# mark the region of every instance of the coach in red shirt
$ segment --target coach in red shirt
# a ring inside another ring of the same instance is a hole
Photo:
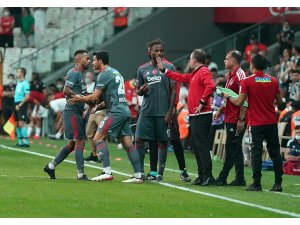
[[[226,140],[225,149],[226,151],[225,162],[216,182],[216,185],[221,186],[227,186],[227,178],[231,169],[235,165],[236,176],[235,180],[228,184],[231,186],[245,186],[246,184],[244,176],[244,161],[242,147],[242,142],[245,130],[245,114],[246,108],[243,106],[240,107],[233,104],[228,100],[217,112],[214,116],[216,120],[224,111],[224,119],[226,130]],[[242,81],[246,76],[244,72],[240,67],[240,63],[242,59],[242,56],[240,52],[236,50],[232,50],[227,53],[224,61],[225,65],[225,68],[229,70],[228,78],[226,84],[226,88],[230,89],[236,93],[239,93],[240,85]]]
[[[214,184],[215,180],[212,174],[212,165],[209,147],[208,148],[207,142],[208,136],[212,121],[212,110],[211,106],[213,93],[215,88],[214,82],[211,74],[208,68],[204,65],[207,54],[203,49],[195,49],[190,56],[190,65],[194,72],[186,74],[179,74],[164,68],[160,58],[157,58],[158,66],[160,71],[173,80],[182,82],[189,83],[188,98],[188,108],[190,116],[189,119],[194,146],[195,155],[198,168],[198,176],[193,184],[198,185],[205,186]]]
[[[249,77],[245,78],[241,84],[241,89],[238,98],[228,97],[231,102],[236,105],[241,106],[248,96],[248,103],[249,129],[251,134],[250,138],[251,148],[251,157],[253,177],[253,184],[248,187],[247,191],[262,191],[261,182],[262,155],[263,149],[263,141],[266,140],[268,152],[273,162],[275,177],[275,183],[270,191],[278,192],[282,192],[282,187],[281,187],[283,171],[282,168],[282,159],[280,153],[280,148],[278,134],[278,130],[274,104],[275,99],[278,105],[282,105],[282,99],[279,90],[278,81],[273,77],[264,73],[263,71],[266,66],[266,61],[264,57],[258,54],[251,59],[250,70],[254,74]]]

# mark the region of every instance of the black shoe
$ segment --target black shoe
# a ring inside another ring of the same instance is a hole
[[[156,176],[152,175],[149,173],[148,173],[145,178],[147,180],[151,181],[155,181],[156,180]]]
[[[93,155],[91,152],[90,156],[89,156],[83,159],[86,161],[91,162],[97,162],[98,161],[98,157]]]
[[[90,180],[87,176],[86,174],[82,174],[84,175],[80,178],[77,177],[77,180],[90,181]]]
[[[20,147],[24,147],[29,148],[30,147],[29,144],[24,144]]]
[[[279,184],[274,184],[271,190],[269,191],[272,192],[282,192],[282,186]]]
[[[163,176],[161,175],[157,175],[156,178],[156,182],[162,182],[163,180]]]
[[[48,163],[44,168],[44,172],[45,172],[49,175],[50,179],[56,179],[55,174],[55,170],[50,169],[48,166]]]
[[[184,169],[182,173],[180,175],[180,180],[186,182],[190,182],[191,180],[191,179],[188,174],[186,169]]]
[[[21,144],[17,143],[16,146],[17,147],[23,147],[23,144]]]
[[[203,180],[202,176],[201,178],[199,177],[197,177],[192,184],[195,185],[201,185],[201,184]]]
[[[203,179],[203,182],[199,185],[203,186],[206,186],[215,185],[215,180],[213,176],[212,176],[210,177],[209,177],[205,179]]]
[[[223,180],[219,179],[215,180],[215,185],[220,186],[227,186],[227,182]]]
[[[245,190],[248,191],[262,191],[262,189],[261,185],[258,185],[252,184]]]
[[[233,180],[232,182],[227,185],[230,186],[246,186],[246,181],[244,180],[238,181],[240,180]]]

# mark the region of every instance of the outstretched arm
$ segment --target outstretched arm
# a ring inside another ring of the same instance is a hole
[[[102,90],[100,89],[95,89],[93,93],[89,95],[86,96],[76,95],[71,96],[70,102],[72,103],[81,102],[87,103],[91,102],[96,101],[99,99],[102,94]]]

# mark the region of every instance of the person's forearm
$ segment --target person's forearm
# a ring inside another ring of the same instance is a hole
[[[240,108],[239,121],[243,122],[245,120],[245,116],[247,109],[247,107],[241,106]]]
[[[19,107],[22,107],[27,101],[28,103],[28,101],[30,97],[28,93],[23,100],[19,103]]]

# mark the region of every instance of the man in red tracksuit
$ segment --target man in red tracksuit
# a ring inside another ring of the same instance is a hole
[[[189,83],[188,100],[188,108],[190,115],[190,123],[194,146],[195,155],[198,168],[198,176],[193,184],[196,185],[206,186],[214,184],[215,180],[212,174],[212,165],[210,153],[207,143],[208,136],[212,120],[212,110],[211,105],[212,97],[215,87],[211,74],[208,68],[204,65],[207,54],[203,49],[195,49],[190,56],[190,65],[192,69],[194,69],[192,73],[184,74],[179,74],[164,68],[161,58],[157,58],[158,66],[159,70],[165,74],[168,77],[174,80],[182,82]]]

